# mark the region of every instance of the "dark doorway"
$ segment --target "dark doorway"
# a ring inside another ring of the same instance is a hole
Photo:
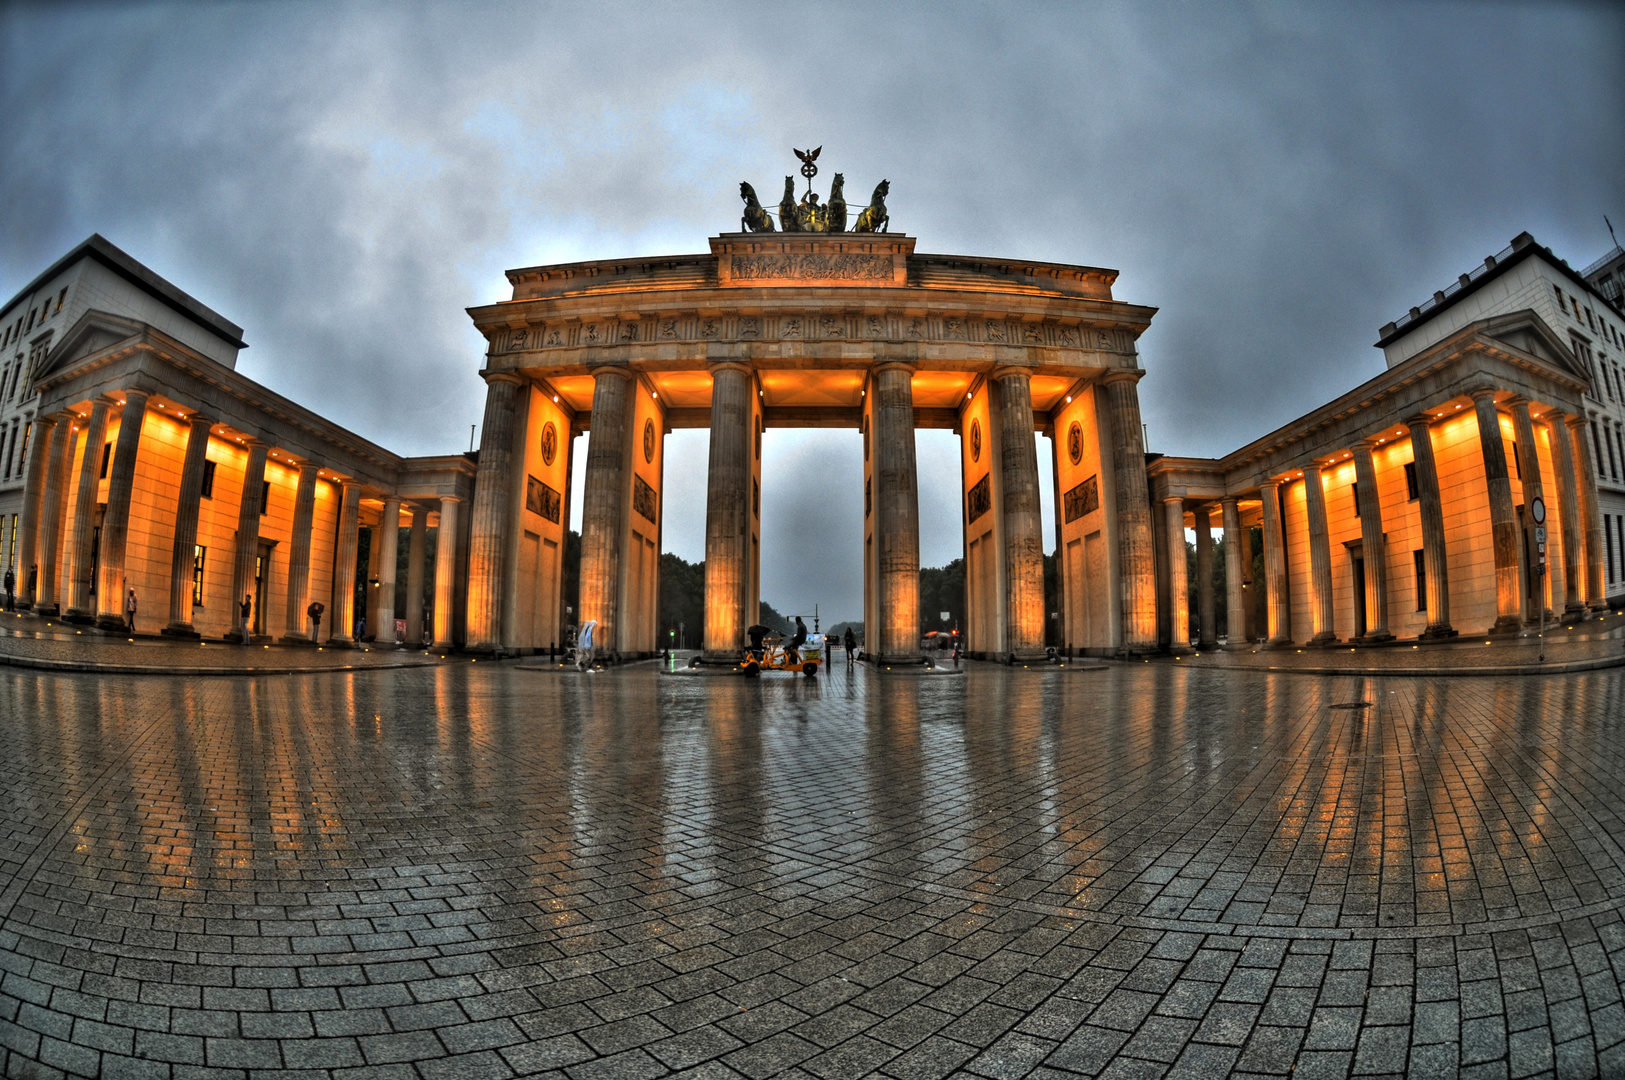
[[[1363,638],[1367,633],[1366,614],[1366,589],[1363,557],[1356,556],[1351,560],[1353,569],[1354,619],[1355,637]]]
[[[254,574],[253,609],[251,624],[251,633],[256,636],[264,634],[264,604],[271,564],[271,554],[275,543],[260,541],[258,548]]]

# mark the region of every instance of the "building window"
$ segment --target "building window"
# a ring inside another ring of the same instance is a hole
[[[1358,518],[1361,514],[1359,496],[1359,485],[1357,480],[1350,485],[1354,514]]]
[[[259,515],[263,517],[267,514],[271,485],[270,480],[263,480],[259,508]]]
[[[201,492],[201,497],[212,499],[212,492],[215,478],[216,462],[207,459],[203,466],[203,478]]]
[[[1610,514],[1604,514],[1603,519],[1605,539],[1605,549],[1607,553],[1607,581],[1610,586],[1615,583],[1616,575],[1614,534],[1613,530],[1614,516]]]
[[[1408,496],[1408,501],[1416,501],[1419,497],[1419,492],[1416,463],[1412,461],[1404,465]]]
[[[203,588],[206,547],[197,544],[194,549],[192,602],[194,606],[203,606]]]
[[[99,474],[99,479],[106,479],[109,471],[113,443],[110,441],[104,443],[104,450],[101,458]]]
[[[1618,461],[1616,456],[1614,440],[1611,438],[1605,438],[1605,442],[1607,446],[1607,453],[1609,465],[1609,471],[1613,479],[1618,480],[1619,474]]]
[[[29,447],[32,423],[29,421],[23,426],[23,431],[17,464],[17,469],[19,473],[23,470]]]
[[[8,565],[15,570],[16,564],[16,547],[18,522],[19,514],[12,514],[10,519],[8,553]]]
[[[53,314],[58,313],[62,311],[67,291],[67,287],[62,287],[57,298]]]
[[[1420,612],[1427,612],[1426,571],[1424,549],[1416,549],[1413,554],[1416,588],[1416,610]]]
[[[1591,429],[1592,438],[1597,459],[1596,467],[1599,478],[1606,479],[1605,462],[1602,454],[1601,439],[1599,433],[1599,425],[1594,422],[1589,425]]]

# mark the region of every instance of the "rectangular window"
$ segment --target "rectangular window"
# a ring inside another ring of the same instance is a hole
[[[1590,423],[1594,451],[1597,459],[1596,466],[1598,477],[1606,480],[1605,462],[1602,453],[1601,439],[1597,423]]]
[[[16,562],[16,546],[19,514],[12,514],[10,519],[9,536],[9,566],[15,570]]]
[[[203,606],[203,587],[206,550],[205,546],[197,545],[194,549],[193,582],[192,601],[194,606]]]
[[[1416,465],[1414,461],[1404,465],[1408,496],[1408,501],[1416,501],[1419,497],[1419,491]]]
[[[215,477],[216,461],[206,460],[203,467],[203,478],[201,492],[201,497],[212,499],[212,491]]]
[[[263,517],[267,514],[271,487],[271,480],[263,480],[259,509],[259,515]]]
[[[59,313],[62,311],[67,291],[67,287],[63,287],[60,291],[55,304],[54,313]]]
[[[1616,576],[1615,559],[1615,550],[1613,530],[1614,515],[1604,513],[1603,518],[1605,541],[1605,549],[1607,553],[1607,581],[1609,585],[1614,584]]]
[[[113,443],[109,441],[104,444],[104,449],[101,459],[99,475],[99,479],[106,479],[108,475],[113,447]]]
[[[1359,485],[1357,480],[1350,485],[1353,504],[1354,514],[1358,518],[1361,514],[1359,496]]]
[[[23,426],[23,431],[17,464],[17,470],[19,474],[23,471],[29,447],[32,423],[29,421]]]
[[[1416,588],[1416,610],[1422,612],[1427,611],[1426,572],[1424,550],[1418,548],[1413,554]]]
[[[1604,440],[1607,446],[1607,453],[1609,464],[1609,472],[1615,480],[1619,480],[1619,474],[1618,461],[1616,456],[1614,440],[1611,438],[1605,438]]]
[[[1512,444],[1512,457],[1514,468],[1514,478],[1522,480],[1521,465],[1521,456],[1518,445],[1515,440]]]

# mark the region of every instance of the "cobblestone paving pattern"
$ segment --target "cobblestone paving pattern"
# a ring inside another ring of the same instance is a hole
[[[483,665],[232,680],[121,679],[0,671],[0,1068],[7,1076],[264,1077],[837,1077],[1346,1075],[1625,1076],[1625,825],[1625,672],[1519,679],[1360,679],[1127,665],[1092,674],[972,667],[964,678],[884,677],[837,667],[826,678],[682,679],[642,669],[567,677]]]

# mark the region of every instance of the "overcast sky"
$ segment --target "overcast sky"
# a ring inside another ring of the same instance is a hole
[[[482,411],[482,342],[462,309],[507,297],[504,269],[557,261],[704,250],[706,236],[737,227],[739,179],[769,191],[794,165],[790,147],[822,144],[820,191],[837,169],[858,193],[889,177],[892,226],[919,238],[919,249],[1102,265],[1120,270],[1115,296],[1161,309],[1141,342],[1142,403],[1152,451],[1221,455],[1379,372],[1376,330],[1527,230],[1579,268],[1609,249],[1603,214],[1625,227],[1625,8],[1602,4],[1155,5],[868,3],[708,4],[23,6],[0,9],[0,292],[8,296],[70,247],[95,231],[245,328],[243,373],[406,455],[461,451]],[[766,444],[763,598],[781,608],[855,617],[861,599],[858,443],[855,433],[774,431]],[[951,434],[921,432],[923,560],[936,565],[960,554],[958,473]],[[669,454],[696,467],[668,471],[666,547],[690,559],[703,558],[703,432],[672,435]]]

